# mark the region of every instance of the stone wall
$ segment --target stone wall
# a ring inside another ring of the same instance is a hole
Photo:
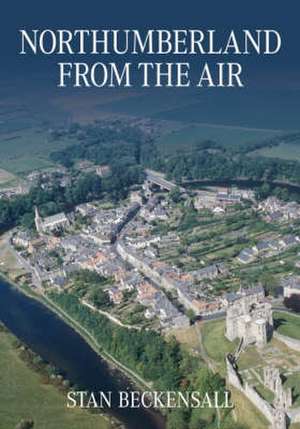
[[[258,409],[266,418],[270,422],[272,426],[270,427],[274,427],[275,423],[274,419],[275,415],[275,409],[257,393],[255,389],[247,383],[243,383],[239,375],[237,370],[235,368],[233,363],[226,356],[227,376],[228,383],[235,387],[247,397]]]
[[[291,423],[299,423],[300,421],[300,407],[297,408],[291,409],[287,413],[289,417]]]
[[[228,358],[227,356],[226,359],[227,375],[228,383],[230,384],[237,388],[237,389],[241,391],[243,390],[243,386],[242,381],[238,373],[235,369],[233,365]]]
[[[274,415],[274,408],[257,393],[256,390],[247,383],[246,382],[244,387],[243,392],[247,397],[264,415],[271,423],[273,423]]]

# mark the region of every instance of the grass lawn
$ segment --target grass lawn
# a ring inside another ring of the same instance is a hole
[[[236,389],[231,386],[230,388],[232,396],[231,399],[235,406],[235,410],[237,417],[239,423],[244,425],[248,428],[266,429],[269,428],[270,423],[266,419],[250,401],[240,392]]]
[[[200,345],[199,340],[199,336],[197,330],[196,325],[192,325],[187,328],[182,328],[169,330],[168,333],[168,338],[174,336],[175,336],[176,340],[182,344],[186,346],[187,349],[195,351],[195,350],[199,350]]]
[[[259,384],[255,386],[256,391],[264,398],[267,402],[272,403],[274,399],[274,393],[263,385],[261,384]]]
[[[2,235],[0,238],[0,271],[4,274],[9,276],[13,280],[20,275],[26,274],[23,268],[17,260],[14,254],[9,246],[7,242],[7,235]]]
[[[284,387],[291,387],[292,389],[293,399],[294,397],[295,402],[293,403],[293,407],[299,407],[300,405],[300,373],[295,373],[293,374],[288,376],[288,377],[284,384]]]
[[[6,332],[0,332],[0,380],[1,384],[0,397],[0,429],[14,429],[18,422],[22,419],[30,418],[34,420],[34,428],[41,429],[109,429],[109,421],[98,415],[93,415],[85,411],[78,409],[73,410],[67,409],[65,405],[66,400],[63,394],[54,386],[41,383],[41,376],[28,367],[20,358],[14,344],[15,339],[12,335]]]
[[[290,314],[283,312],[274,312],[273,316],[275,324],[275,327],[278,333],[284,335],[300,340],[300,317]]]
[[[245,352],[241,353],[240,357],[238,361],[238,366],[240,370],[246,369],[249,368],[256,367],[259,365],[263,365],[263,363],[262,359],[255,346],[252,346],[247,348]]]
[[[236,347],[236,342],[231,342],[227,340],[224,334],[225,328],[225,321],[222,320],[220,321],[205,322],[202,327],[202,337],[203,345],[209,357],[218,364],[219,368],[223,373],[225,370],[225,358],[226,354],[234,351]]]

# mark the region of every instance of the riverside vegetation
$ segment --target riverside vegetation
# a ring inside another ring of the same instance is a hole
[[[83,426],[88,429],[109,429],[111,426],[108,420],[99,415],[95,415],[79,409],[67,410],[64,406],[63,392],[67,390],[70,385],[69,381],[64,379],[56,368],[45,361],[14,337],[4,326],[0,324],[0,372],[2,389],[0,394],[1,408],[1,414],[0,429],[12,428],[19,429],[53,429],[58,427],[62,429],[81,429]]]

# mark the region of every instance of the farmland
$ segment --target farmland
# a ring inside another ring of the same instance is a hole
[[[10,173],[18,175],[29,172],[35,169],[39,169],[46,168],[52,165],[48,158],[49,153],[56,149],[63,147],[72,142],[63,140],[57,141],[48,139],[48,130],[55,124],[57,126],[62,124],[66,116],[59,108],[54,108],[50,102],[45,101],[41,95],[30,94],[28,102],[12,99],[8,99],[0,103],[0,168],[5,170]],[[9,185],[13,185],[16,183],[11,183],[13,178],[11,177],[5,182],[10,182]],[[0,176],[0,186],[3,181]]]
[[[210,139],[226,149],[242,147],[266,141],[266,147],[271,138],[290,133],[298,127],[296,119],[297,108],[290,114],[280,115],[279,119],[276,113],[278,93],[266,98],[263,94],[234,91],[230,93],[221,90],[217,92],[204,90],[200,92],[189,90],[183,93],[177,90],[162,89],[150,91],[143,90],[123,91],[117,93],[113,91],[103,91],[99,94],[84,93],[79,96],[75,93],[65,94],[54,91],[44,97],[31,92],[21,103],[11,98],[0,104],[0,168],[21,177],[32,170],[48,168],[54,165],[48,157],[51,152],[61,150],[75,142],[71,138],[49,139],[48,133],[49,129],[63,128],[75,121],[85,123],[99,119],[110,119],[121,118],[133,122],[140,118],[148,118],[156,126],[155,142],[159,153],[163,157],[181,152],[194,154],[197,144]],[[299,159],[300,153],[297,145],[292,142],[270,148],[264,147],[251,154],[255,156],[278,157],[282,159]],[[290,112],[291,103],[295,109],[296,100],[286,95],[281,101]],[[260,113],[264,108],[264,116]]]
[[[277,146],[276,146],[269,148],[263,148],[253,152],[251,156],[261,156],[271,158],[277,158],[285,160],[295,160],[300,161],[300,140],[299,142],[289,143],[283,143]]]
[[[41,375],[37,373],[26,365],[20,357],[15,345],[15,338],[5,331],[0,333],[0,375],[2,388],[0,393],[1,409],[1,414],[0,429],[14,428],[23,419],[32,419],[36,427],[40,429],[53,429],[58,427],[62,429],[78,429],[84,427],[87,429],[105,429],[109,427],[108,422],[98,415],[93,415],[79,409],[69,410],[65,407],[65,400],[62,393],[57,390],[57,388],[50,384],[43,383]]]
[[[227,147],[232,146],[243,145],[248,143],[252,143],[256,141],[262,141],[279,134],[279,132],[270,130],[263,130],[230,126],[215,125],[207,124],[190,124],[178,130],[171,131],[171,132],[160,137],[157,142],[158,146],[162,153],[168,154],[177,151],[175,150],[190,151],[195,147],[197,143],[206,140],[212,140]]]
[[[298,234],[300,230],[299,224],[292,227],[286,224],[270,224],[266,222],[253,211],[251,207],[231,206],[223,216],[213,215],[208,211],[203,210],[199,212],[182,207],[179,204],[167,222],[157,222],[154,231],[162,236],[167,233],[174,231],[178,234],[179,240],[170,246],[158,245],[158,257],[169,264],[184,268],[188,271],[196,270],[210,264],[224,262],[229,271],[226,277],[212,280],[213,290],[217,294],[225,290],[237,290],[241,284],[261,282],[267,287],[275,287],[281,277],[291,271],[298,260],[299,245],[278,254],[269,255],[269,257],[260,257],[250,263],[244,265],[239,263],[236,258],[242,249],[255,246],[259,241],[278,237],[289,233]]]
[[[41,169],[53,166],[53,164],[48,157],[53,150],[60,149],[72,143],[72,141],[67,139],[63,140],[49,140],[46,131],[38,128],[33,128],[10,134],[0,134],[0,153],[1,151],[0,167],[7,170],[12,173],[19,174],[29,172],[35,169]]]
[[[14,186],[18,185],[19,181],[19,179],[14,175],[3,169],[0,169],[0,189],[4,187]]]

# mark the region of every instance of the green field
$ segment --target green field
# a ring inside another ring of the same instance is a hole
[[[73,410],[67,409],[65,405],[66,401],[64,395],[52,385],[48,384],[43,384],[41,376],[28,367],[21,359],[14,344],[15,340],[13,336],[6,332],[0,331],[0,379],[1,383],[0,398],[0,429],[14,429],[19,422],[23,419],[34,419],[34,428],[39,429],[107,429],[110,427],[108,421],[99,415],[93,415],[85,411],[78,409]]]
[[[286,388],[290,387],[292,388],[293,396],[296,399],[293,405],[293,407],[299,407],[300,405],[300,374],[295,373],[291,375],[290,374],[284,384],[284,385]]]
[[[274,317],[275,327],[277,327],[277,332],[280,334],[284,335],[300,340],[300,317],[298,316],[294,316],[294,315],[283,312],[274,312],[273,317]]]
[[[207,354],[212,360],[218,364],[218,366],[223,373],[225,372],[225,357],[228,353],[232,353],[235,349],[237,344],[235,341],[231,342],[227,340],[224,334],[225,330],[225,324],[224,319],[220,321],[216,321],[208,322],[204,323],[201,329],[203,345]]]
[[[293,160],[300,161],[300,140],[299,142],[291,143],[281,143],[280,145],[269,148],[263,148],[256,151],[252,153],[252,156],[262,156],[272,158],[277,158],[285,160]]]
[[[243,424],[246,428],[253,429],[251,428],[264,429],[269,429],[269,423],[263,415],[252,403],[251,401],[246,398],[243,394],[236,389],[231,387],[232,399],[235,406],[235,412],[239,423]]]
[[[215,141],[217,143],[227,146],[246,145],[246,144],[264,140],[278,135],[278,132],[274,131],[247,128],[231,126],[214,125],[206,124],[191,124],[179,129],[164,135],[157,140],[158,148],[164,153],[173,153],[177,150],[190,150],[198,143],[202,141],[209,140]]]
[[[1,151],[0,167],[7,170],[12,173],[18,174],[27,173],[35,169],[47,168],[53,166],[53,164],[48,158],[49,154],[53,151],[65,148],[68,145],[72,144],[72,141],[68,139],[62,139],[51,141],[47,138],[47,133],[38,128],[32,128],[9,134],[0,134],[0,153]]]
[[[17,186],[19,183],[20,182],[18,177],[17,177],[11,173],[5,170],[0,168],[0,190],[3,188],[12,187]]]

